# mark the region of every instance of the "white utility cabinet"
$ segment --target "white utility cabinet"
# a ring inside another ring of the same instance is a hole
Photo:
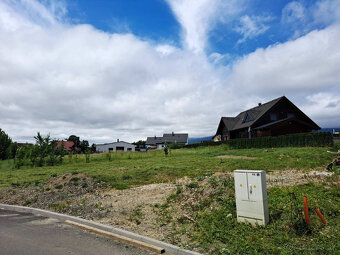
[[[236,197],[237,217],[238,222],[249,222],[252,224],[265,225],[269,222],[268,205],[267,197],[266,180],[266,176],[265,171],[261,170],[234,170],[235,190]]]

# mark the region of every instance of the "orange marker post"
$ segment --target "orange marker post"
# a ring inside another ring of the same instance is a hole
[[[323,223],[326,224],[326,221],[324,217],[321,213],[319,209],[317,208],[316,207],[315,211]]]
[[[307,197],[304,197],[304,211],[306,224],[309,226],[310,224],[309,214],[308,207]]]

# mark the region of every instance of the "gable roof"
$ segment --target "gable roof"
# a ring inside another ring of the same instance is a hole
[[[312,123],[316,130],[321,128],[316,124],[297,107],[290,101],[284,96],[278,98],[263,104],[261,104],[257,106],[247,110],[240,113],[235,117],[222,117],[221,120],[228,129],[229,131],[241,129],[251,127],[264,115],[273,107],[277,104],[282,100],[285,100],[290,104],[306,118]],[[247,116],[251,116],[248,119]],[[245,121],[247,119],[250,121]]]
[[[283,96],[268,102],[242,112],[235,117],[233,123],[234,121],[234,124],[232,130],[240,129],[250,127],[258,120],[275,105],[282,99],[285,97]],[[244,121],[248,113],[253,117],[253,120],[245,122]]]
[[[173,142],[182,143],[187,143],[188,139],[188,134],[186,133],[172,133],[168,134],[163,134],[163,137],[147,137],[146,145],[153,145],[162,144],[166,142],[169,143],[175,143]]]

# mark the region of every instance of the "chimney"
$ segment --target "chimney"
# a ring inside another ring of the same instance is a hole
[[[262,104],[263,103],[258,103],[258,106],[261,106]]]
[[[119,139],[117,139],[117,142],[119,142]]]
[[[174,136],[174,132],[172,132],[172,136]]]

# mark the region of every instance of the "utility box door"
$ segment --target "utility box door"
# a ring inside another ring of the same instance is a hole
[[[237,199],[244,200],[249,200],[248,185],[247,181],[247,177],[246,174],[235,174],[234,179],[235,177],[235,187]]]
[[[263,200],[262,182],[261,173],[247,173],[248,186],[249,200],[254,201],[259,201]]]
[[[245,221],[249,222],[253,224],[265,225],[269,222],[268,207],[267,197],[266,182],[265,171],[261,170],[234,170],[235,189],[236,199],[237,215],[238,221]]]

